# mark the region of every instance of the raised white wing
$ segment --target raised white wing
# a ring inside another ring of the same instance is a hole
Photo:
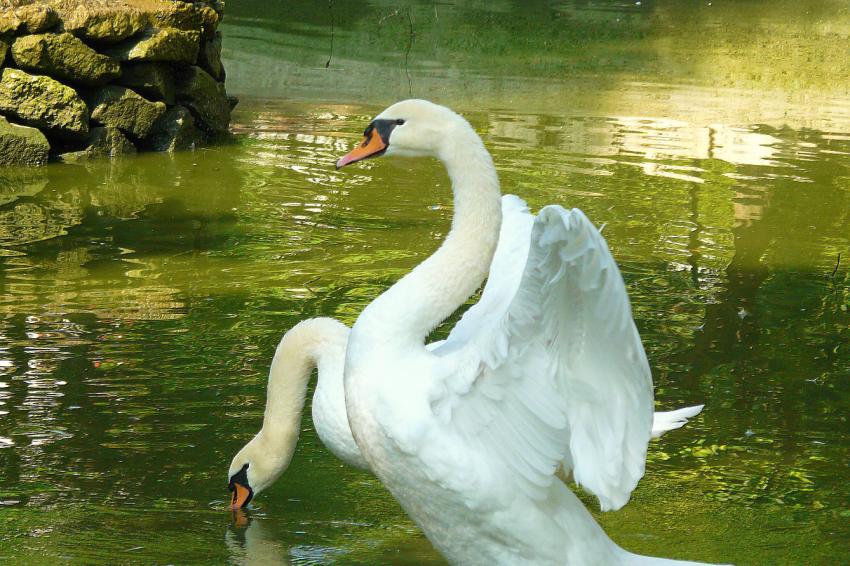
[[[580,210],[548,205],[534,218],[532,230],[525,230],[525,252],[515,250],[522,243],[508,233],[510,245],[504,249],[502,239],[481,302],[469,310],[447,339],[434,353],[440,357],[435,366],[438,384],[430,403],[439,420],[471,446],[481,447],[497,464],[512,469],[518,488],[535,498],[543,498],[559,466],[572,471],[575,480],[598,497],[603,510],[622,508],[643,473],[653,418],[652,377],[633,318],[624,283],[603,237]],[[523,231],[522,214],[504,215],[519,227]],[[517,208],[519,199],[504,203]]]
[[[467,310],[452,330],[444,345],[455,347],[469,341],[480,329],[495,325],[505,314],[521,282],[523,270],[528,254],[530,237],[535,218],[530,212],[525,202],[515,195],[503,195],[502,200],[502,221],[497,248],[492,261],[488,278],[479,301]]]

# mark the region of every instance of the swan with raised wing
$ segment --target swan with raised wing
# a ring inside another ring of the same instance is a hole
[[[601,235],[580,211],[548,206],[532,217],[517,197],[501,197],[495,168],[479,137],[463,118],[444,107],[412,99],[391,106],[369,124],[362,144],[338,161],[338,167],[376,155],[435,156],[445,164],[452,182],[455,209],[452,228],[439,250],[365,308],[347,337],[343,375],[344,400],[350,431],[363,459],[437,548],[453,564],[686,564],[628,553],[609,539],[578,499],[559,478],[559,470],[571,472],[576,482],[598,497],[603,511],[624,506],[644,471],[647,444],[653,432],[653,402],[651,376],[620,273]],[[426,335],[467,300],[490,272],[481,301],[466,313],[441,345],[428,349]],[[230,469],[235,505],[250,500],[255,463],[249,461]],[[498,244],[521,249],[525,260],[519,263],[493,258]],[[283,408],[291,414],[301,413],[303,394],[298,402]],[[502,207],[517,210],[503,221]],[[276,465],[291,459],[291,449]],[[274,427],[267,415],[263,428]]]

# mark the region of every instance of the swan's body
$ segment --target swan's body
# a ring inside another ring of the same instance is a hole
[[[573,474],[575,480],[597,496],[604,510],[624,506],[644,470],[647,443],[654,432],[675,427],[686,415],[670,416],[654,431],[651,376],[618,269],[601,235],[580,211],[549,206],[534,218],[517,197],[500,197],[498,179],[488,152],[467,122],[449,110],[423,101],[406,101],[390,107],[369,126],[363,145],[341,160],[338,166],[380,153],[436,156],[447,166],[456,200],[452,229],[440,249],[367,307],[352,328],[345,351],[344,397],[350,431],[362,457],[437,548],[453,564],[686,564],[630,554],[611,541],[577,498],[558,477],[559,469]],[[490,272],[481,301],[467,312],[444,343],[429,350],[424,338],[474,292]],[[251,481],[254,464],[237,456],[231,468],[231,488]],[[344,437],[319,433],[324,442]],[[242,505],[250,495],[233,498]]]

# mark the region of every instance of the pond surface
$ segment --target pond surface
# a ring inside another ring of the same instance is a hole
[[[445,174],[434,160],[375,160],[336,173],[333,166],[382,106],[410,95],[436,99],[465,113],[494,155],[504,191],[519,194],[535,209],[549,203],[580,207],[601,226],[623,271],[654,374],[659,409],[706,402],[702,416],[651,445],[647,474],[624,510],[597,516],[616,543],[648,555],[742,564],[837,564],[850,553],[850,113],[849,12],[844,2],[525,3],[407,4],[372,2],[291,3],[241,0],[230,4],[224,31],[229,90],[241,96],[231,143],[179,155],[153,155],[32,170],[0,169],[0,563],[442,564],[441,559],[375,478],[342,466],[320,445],[307,415],[291,470],[234,523],[226,509],[226,475],[231,456],[260,426],[268,366],[277,341],[296,321],[321,314],[352,323],[365,304],[434,250],[450,225],[451,199]]]

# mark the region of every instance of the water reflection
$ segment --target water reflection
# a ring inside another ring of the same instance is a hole
[[[289,558],[289,550],[283,545],[275,534],[269,531],[261,519],[248,520],[240,510],[240,514],[236,519],[233,526],[229,528],[225,536],[225,542],[228,549],[230,563],[251,566],[267,565],[272,566],[288,566],[292,563]]]
[[[325,536],[309,541],[305,540],[308,530],[317,526],[303,523],[294,527],[281,520],[261,515],[239,513],[235,515],[224,536],[224,541],[228,554],[228,563],[248,566],[302,564],[329,564],[336,563],[363,566],[379,563],[390,563],[405,566],[414,566],[418,564],[445,564],[423,536],[412,529],[405,529],[395,532],[387,530],[371,532],[364,537],[362,533],[370,525],[340,521],[323,525]]]

